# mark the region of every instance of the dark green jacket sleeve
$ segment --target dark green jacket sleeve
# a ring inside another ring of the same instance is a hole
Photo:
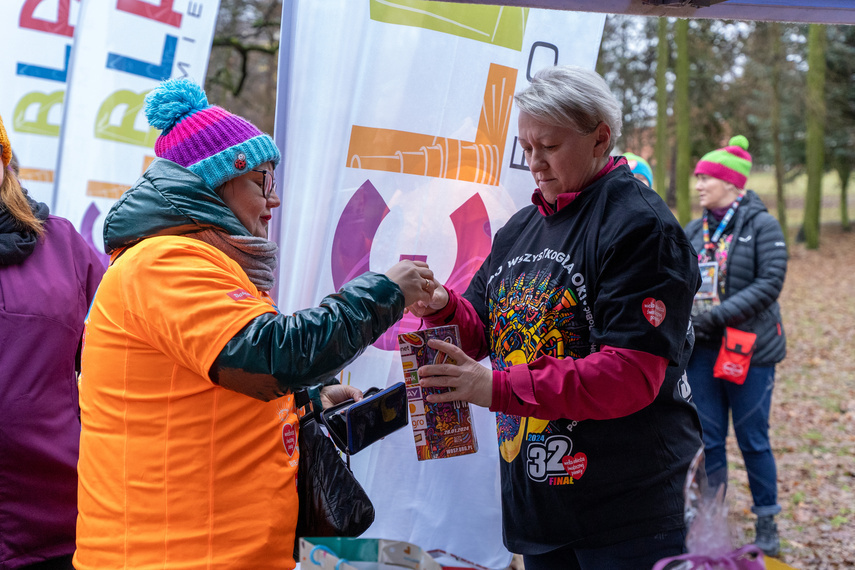
[[[403,316],[404,297],[399,287],[384,275],[367,272],[344,285],[338,293],[325,297],[319,307],[302,310],[290,315],[268,313],[253,319],[231,339],[220,353],[210,370],[211,380],[226,388],[266,401],[280,397],[291,391],[318,384],[326,383]]]

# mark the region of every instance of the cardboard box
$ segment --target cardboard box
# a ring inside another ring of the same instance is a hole
[[[478,445],[468,402],[457,401],[444,403],[429,403],[424,399],[428,394],[449,392],[451,388],[429,388],[423,389],[419,386],[418,367],[428,364],[435,364],[451,361],[446,355],[428,346],[427,341],[434,338],[460,346],[459,333],[456,324],[422,330],[398,335],[398,340],[407,392],[410,415],[418,461],[467,455],[478,451]]]

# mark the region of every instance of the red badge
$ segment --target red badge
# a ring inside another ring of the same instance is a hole
[[[587,454],[579,452],[574,456],[569,455],[562,457],[562,463],[566,471],[572,479],[577,480],[583,475],[587,467]]]
[[[239,152],[236,156],[234,163],[235,167],[239,170],[243,170],[246,166],[246,157],[243,152]]]
[[[664,320],[666,313],[666,308],[664,302],[651,298],[646,298],[642,304],[643,313],[645,317],[654,327],[658,327]]]
[[[237,301],[247,298],[251,298],[253,296],[246,291],[242,289],[237,289],[233,291],[226,294],[234,300]]]
[[[294,426],[289,423],[283,424],[282,433],[282,439],[285,450],[289,457],[292,457],[296,447],[296,432]]]

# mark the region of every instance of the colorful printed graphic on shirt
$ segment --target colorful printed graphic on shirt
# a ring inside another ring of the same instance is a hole
[[[571,485],[583,475],[587,468],[587,454],[580,452],[573,454],[573,440],[567,435],[561,434],[557,429],[556,425],[546,420],[531,418],[525,418],[497,413],[497,427],[500,445],[500,453],[503,459],[509,463],[515,459],[522,447],[523,440],[527,443],[525,447],[527,455],[525,465],[527,475],[531,480],[552,485]]]
[[[512,287],[504,280],[499,284],[497,293],[491,296],[489,307],[491,328],[490,333],[493,366],[500,371],[512,365],[530,362],[543,355],[559,358],[577,358],[587,354],[589,348],[587,342],[580,333],[588,330],[586,321],[577,318],[578,294],[573,290],[551,284],[552,273],[538,272],[533,276],[523,273],[515,278]]]
[[[542,271],[533,274],[521,273],[509,284],[510,278],[499,283],[498,289],[489,302],[491,330],[492,363],[500,371],[512,365],[531,362],[543,355],[558,358],[578,358],[590,353],[589,335],[590,311],[585,303],[580,303],[580,290],[553,283],[552,273]],[[568,436],[557,434],[549,421],[507,415],[499,413],[497,417],[497,434],[502,458],[510,463],[517,457],[524,441],[528,442],[528,476],[537,481],[548,481],[552,484],[570,484],[573,478],[571,471],[580,477],[585,468],[571,458],[565,461],[570,469],[565,469],[564,458],[570,456],[572,442]],[[580,279],[578,285],[584,292],[584,282]]]

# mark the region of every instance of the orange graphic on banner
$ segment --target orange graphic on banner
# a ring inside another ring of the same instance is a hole
[[[491,64],[488,75],[477,133],[473,142],[395,130],[357,126],[353,125],[349,147],[347,163],[348,167],[411,174],[466,181],[498,186],[506,137],[508,132],[517,70],[496,64]]]
[[[19,177],[25,180],[35,182],[54,182],[54,171],[50,169],[30,168],[20,168]]]
[[[87,181],[86,195],[96,197],[100,197],[114,199],[120,198],[123,193],[129,189],[127,185],[91,180]],[[144,156],[142,172],[144,173],[156,157],[152,156]]]

